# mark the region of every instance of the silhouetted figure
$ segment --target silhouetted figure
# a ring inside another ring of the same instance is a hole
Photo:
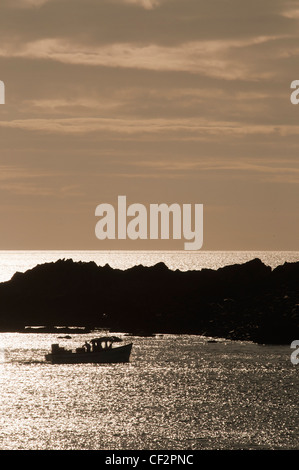
[[[91,351],[91,345],[89,343],[85,342],[85,346],[84,344],[87,353],[90,353]]]

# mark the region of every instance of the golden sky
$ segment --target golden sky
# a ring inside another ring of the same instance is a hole
[[[60,249],[64,250],[149,249],[182,249],[182,242],[152,241],[100,241],[95,238],[95,207],[101,203],[117,204],[117,195],[126,195],[129,203],[196,203],[204,205],[204,250],[298,250],[299,168],[299,107],[290,103],[291,82],[299,78],[299,1],[276,0],[104,0],[0,0],[0,78],[6,86],[6,104],[0,106],[0,249]]]

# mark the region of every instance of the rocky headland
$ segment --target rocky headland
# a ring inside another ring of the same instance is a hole
[[[267,344],[289,344],[295,339],[299,339],[299,263],[286,263],[274,269],[264,264],[257,258],[246,263],[223,267],[216,270],[204,269],[200,271],[172,271],[162,263],[150,267],[138,266],[125,270],[114,269],[107,265],[100,267],[92,262],[75,262],[71,260],[60,260],[56,262],[39,265],[24,273],[16,273],[11,280],[0,284],[0,331],[24,331],[27,325],[45,325],[44,331],[52,331],[54,326],[65,326],[64,332],[72,331],[66,326],[75,325],[89,331],[95,328],[108,328],[112,331],[125,332],[136,334],[171,333],[180,334],[196,334],[238,340],[246,340]]]

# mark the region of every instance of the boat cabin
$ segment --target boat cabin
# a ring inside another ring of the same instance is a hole
[[[103,337],[91,339],[88,343],[87,340],[84,345],[81,347],[76,348],[75,353],[78,354],[87,353],[91,353],[108,350],[112,349],[112,344],[115,342],[119,342],[123,341],[119,338],[114,336],[107,336]],[[72,353],[72,350],[67,350],[63,347],[61,347],[57,344],[51,344],[51,353],[55,355],[60,354]]]
[[[122,341],[121,339],[113,336],[106,336],[104,337],[96,338],[92,339],[88,342],[85,342],[84,346],[83,346],[86,352],[94,352],[109,349],[111,349],[114,342]]]

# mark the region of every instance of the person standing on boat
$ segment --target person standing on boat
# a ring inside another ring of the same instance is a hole
[[[86,351],[88,354],[91,350],[91,345],[87,342],[85,342],[84,346],[85,346]]]

